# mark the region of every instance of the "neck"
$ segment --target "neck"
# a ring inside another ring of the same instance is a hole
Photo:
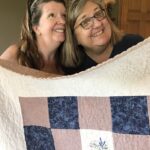
[[[59,75],[57,74],[62,75],[64,74],[62,70],[56,63],[56,62],[53,61],[53,62],[48,61],[50,62],[46,63],[42,69],[42,71],[44,71],[50,73],[56,74]]]
[[[62,71],[58,65],[56,61],[57,61],[56,58],[56,52],[58,48],[59,45],[58,44],[56,45],[52,44],[54,43],[47,44],[44,42],[40,40],[38,40],[37,43],[39,52],[41,53],[44,61],[44,67],[42,68],[42,72],[43,71],[55,74],[62,74]]]
[[[55,59],[54,56],[55,58],[55,54],[58,48],[58,44],[57,46],[55,46],[51,44],[47,44],[43,42],[39,42],[39,40],[37,43],[39,52],[42,54],[44,61],[48,61],[50,58],[50,60]]]
[[[55,53],[53,53],[49,54],[49,55],[44,57],[43,60],[44,58],[44,66],[42,70],[50,73],[57,74],[63,74],[62,70],[61,69],[61,68],[57,62],[55,55]]]
[[[86,51],[86,54],[96,62],[99,63],[101,63],[109,59],[113,49],[113,47],[110,43],[107,47],[105,46],[102,47],[98,49],[93,49]]]

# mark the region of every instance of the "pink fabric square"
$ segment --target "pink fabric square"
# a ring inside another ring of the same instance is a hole
[[[22,113],[23,118],[23,122],[25,126],[33,125],[46,127],[49,128],[50,128],[49,117],[48,108],[48,104],[46,96],[45,98],[38,97],[34,98],[30,97],[20,97],[19,99],[20,101]]]

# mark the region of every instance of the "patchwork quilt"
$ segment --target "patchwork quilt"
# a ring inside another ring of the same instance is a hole
[[[25,98],[20,98],[20,103],[21,103],[24,125],[24,131],[27,147],[27,149],[32,150],[48,149],[53,150],[108,150],[134,150],[132,149],[141,150],[145,150],[150,148],[150,128],[149,123],[148,106],[150,109],[150,97],[143,96],[107,97],[72,97],[68,96],[66,97],[61,97]]]
[[[67,76],[57,76],[21,66],[12,64],[4,60],[0,60],[0,149],[5,150],[149,150],[150,148],[150,38],[148,38],[138,44],[112,59],[108,60],[108,61],[80,73]]]

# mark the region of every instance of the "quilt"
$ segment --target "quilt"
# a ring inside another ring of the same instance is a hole
[[[0,149],[5,150],[146,150],[150,149],[150,37],[141,42],[121,54],[105,62],[87,70],[77,74],[66,76],[57,76],[21,66],[12,64],[4,60],[0,60]]]

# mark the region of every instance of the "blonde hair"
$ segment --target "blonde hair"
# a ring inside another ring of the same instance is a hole
[[[104,2],[104,0],[75,0],[71,0],[69,4],[68,10],[67,13],[67,19],[66,36],[66,40],[64,44],[63,53],[63,60],[62,58],[63,64],[67,67],[74,67],[79,65],[82,61],[82,55],[81,51],[80,46],[78,46],[77,40],[74,31],[74,27],[76,20],[80,14],[82,9],[86,3],[88,1],[90,1],[96,3],[101,8],[105,10],[106,16],[110,24],[112,31],[111,41],[112,45],[114,45],[122,38],[123,34],[116,26],[111,20],[109,16],[107,15],[107,11],[106,6]],[[68,54],[69,52],[69,56]]]

